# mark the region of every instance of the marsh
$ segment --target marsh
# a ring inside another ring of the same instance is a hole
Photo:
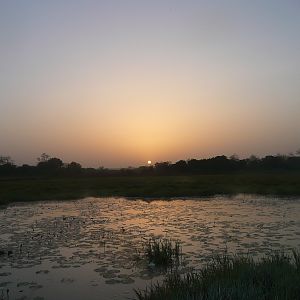
[[[0,257],[0,287],[3,291],[3,299],[46,299],[50,300],[65,299],[84,299],[88,294],[88,299],[124,299],[135,297],[134,289],[144,289],[152,283],[163,280],[165,273],[142,259],[147,241],[154,238],[165,238],[175,241],[179,241],[182,248],[182,262],[178,268],[180,274],[199,270],[215,255],[224,253],[247,254],[258,259],[277,250],[289,252],[296,248],[300,249],[300,202],[298,198],[276,198],[241,194],[233,197],[221,196],[202,198],[188,198],[146,201],[137,199],[113,198],[88,198],[66,201],[52,201],[17,203],[9,205],[0,211],[0,250],[4,253]]]

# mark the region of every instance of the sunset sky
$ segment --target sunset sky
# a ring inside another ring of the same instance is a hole
[[[161,0],[53,1],[11,1],[0,1],[0,155],[10,155],[17,164],[33,164],[42,152],[62,158],[65,162],[77,161],[86,166],[124,167],[146,164],[148,160],[159,161],[207,157],[223,154],[228,155],[237,153],[240,157],[292,152],[300,148],[300,0],[211,1],[191,0]]]

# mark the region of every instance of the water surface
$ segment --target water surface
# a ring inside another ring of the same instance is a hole
[[[0,250],[5,251],[0,257],[0,299],[36,299],[61,300],[66,299],[81,300],[85,298],[90,300],[99,299],[125,299],[134,297],[133,289],[142,288],[163,278],[160,272],[142,260],[137,259],[143,255],[145,244],[149,238],[165,237],[182,242],[183,258],[179,271],[183,273],[193,269],[198,269],[215,255],[224,251],[243,254],[249,254],[259,257],[275,250],[289,251],[293,248],[300,248],[300,199],[267,198],[247,195],[240,195],[235,197],[219,197],[195,199],[179,199],[168,201],[159,200],[155,201],[129,200],[122,198],[89,198],[73,201],[57,201],[33,203],[19,203],[0,210]]]

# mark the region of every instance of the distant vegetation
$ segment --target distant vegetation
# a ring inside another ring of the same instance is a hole
[[[134,168],[131,167],[119,169],[107,169],[102,167],[98,168],[83,168],[78,162],[64,163],[60,158],[52,157],[44,153],[39,157],[36,166],[24,164],[20,166],[15,165],[13,161],[10,157],[0,156],[0,176],[27,177],[58,177],[84,177],[107,176],[132,176],[141,175],[145,176],[154,175],[184,175],[207,174],[224,174],[242,172],[267,172],[290,171],[300,171],[300,154],[298,150],[297,154],[271,156],[271,155],[260,158],[254,156],[244,159],[239,159],[235,154],[229,158],[223,155],[207,159],[197,159],[181,160],[174,163],[168,162],[159,162],[152,166],[142,166]]]
[[[192,300],[196,299],[209,300],[231,299],[232,300],[271,300],[275,299],[280,300],[293,300],[300,299],[300,253],[294,250],[292,258],[282,253],[274,254],[259,261],[255,261],[250,257],[231,257],[227,255],[217,257],[209,264],[200,271],[196,273],[191,273],[181,276],[176,273],[169,275],[162,284],[154,284],[144,291],[136,291],[137,300]]]
[[[232,195],[240,193],[247,193],[277,196],[300,196],[300,156],[295,155],[283,156],[267,156],[263,158],[251,157],[247,159],[239,159],[235,156],[228,158],[224,156],[219,156],[209,159],[179,161],[173,164],[168,162],[157,163],[153,166],[146,166],[116,170],[101,168],[82,168],[80,164],[73,162],[67,164],[58,158],[52,158],[45,154],[39,158],[36,166],[22,165],[17,167],[9,157],[0,157],[0,205],[15,201],[28,201],[60,199],[73,199],[91,196],[98,197],[109,197],[113,196],[149,198],[191,197],[212,196],[220,194]]]
[[[214,196],[220,194],[232,195],[240,193],[248,193],[252,194],[290,196],[300,195],[300,173],[290,173],[266,174],[262,173],[244,174],[229,174],[170,176],[112,176],[90,177],[80,177],[68,178],[64,177],[50,178],[36,178],[32,177],[16,178],[0,178],[0,204],[3,204],[15,201],[29,201],[71,199],[75,199],[87,197],[110,197],[114,196],[127,197],[152,198],[189,197]]]

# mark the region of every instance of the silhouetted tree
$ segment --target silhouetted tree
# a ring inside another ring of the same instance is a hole
[[[183,160],[181,160],[177,161],[174,165],[173,163],[173,170],[176,172],[181,173],[186,171],[187,169],[187,162]]]
[[[49,158],[51,159],[41,161],[37,164],[37,168],[41,171],[40,172],[46,175],[60,174],[59,173],[60,170],[63,166],[63,162],[61,159],[57,158]]]
[[[4,165],[9,164],[13,165],[14,163],[10,156],[0,156],[0,165]]]
[[[167,174],[170,168],[169,168],[171,164],[170,162],[159,162],[157,163],[156,163],[154,167],[155,167],[155,171],[159,174]]]
[[[0,156],[0,175],[4,176],[13,175],[15,171],[16,167],[16,166],[10,156]]]
[[[179,160],[173,164],[170,162],[159,162],[152,166],[131,167],[119,169],[91,168],[83,168],[78,162],[72,162],[68,164],[64,164],[62,160],[55,157],[51,158],[48,154],[44,153],[38,158],[38,164],[35,166],[24,165],[17,167],[9,156],[0,156],[0,176],[83,176],[87,177],[108,176],[138,176],[142,175],[146,176],[155,175],[206,174],[229,173],[240,171],[270,172],[287,171],[300,171],[300,156],[290,155],[285,156],[279,154],[275,156],[270,155],[263,158],[259,158],[253,155],[246,159],[240,159],[235,155],[228,158],[223,155],[205,159],[199,159]]]
[[[51,158],[50,155],[46,154],[47,153],[42,153],[40,157],[37,158],[38,162],[45,162],[49,160]]]
[[[234,154],[230,156],[229,159],[235,161],[239,161],[239,156],[236,154]]]
[[[66,169],[68,173],[69,174],[73,175],[77,175],[81,174],[82,170],[82,166],[78,163],[76,162],[72,162],[68,164],[67,165]]]
[[[35,166],[31,166],[27,164],[23,164],[23,165],[17,168],[17,171],[18,175],[25,176],[32,176],[36,175],[37,168]]]

